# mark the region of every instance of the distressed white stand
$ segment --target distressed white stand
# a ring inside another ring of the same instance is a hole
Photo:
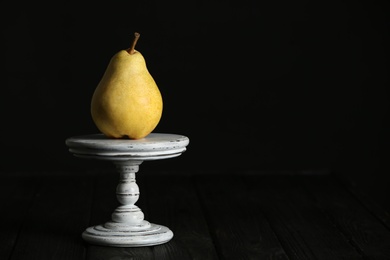
[[[140,165],[143,161],[164,159],[176,157],[180,155],[185,151],[189,141],[188,137],[182,135],[158,133],[151,133],[145,138],[136,140],[126,139],[111,139],[106,137],[102,134],[97,134],[69,137],[65,142],[71,152],[77,157],[110,161],[114,163],[120,176],[116,191],[117,199],[121,205],[114,210],[111,220],[103,224],[89,227],[82,233],[82,238],[86,241],[92,244],[117,247],[133,247],[150,246],[165,243],[173,238],[173,232],[167,227],[162,225],[154,224],[144,220],[144,215],[141,209],[135,205],[139,197],[139,188],[136,182],[136,175]]]

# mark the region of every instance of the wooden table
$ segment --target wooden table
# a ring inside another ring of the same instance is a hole
[[[87,244],[80,236],[86,227],[102,223],[107,220],[118,203],[115,192],[119,175],[108,168],[87,172],[63,172],[59,171],[45,172],[1,173],[0,178],[1,226],[0,241],[0,259],[5,260],[37,259],[41,260],[116,259],[273,259],[390,259],[390,227],[389,208],[363,193],[355,190],[352,184],[342,179],[336,174],[324,172],[298,172],[290,171],[246,172],[237,170],[230,172],[211,172],[193,171],[169,172],[145,171],[137,176],[142,193],[137,203],[143,210],[146,219],[168,226],[174,233],[173,239],[164,244],[154,246],[126,248],[100,246]]]

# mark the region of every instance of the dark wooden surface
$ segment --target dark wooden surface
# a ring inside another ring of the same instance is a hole
[[[237,172],[232,173],[204,172],[138,172],[137,179],[141,194],[138,204],[148,221],[168,226],[174,233],[174,238],[166,244],[151,247],[119,248],[87,245],[80,236],[86,227],[107,221],[118,203],[114,197],[118,176],[114,171],[102,171],[98,172],[1,173],[0,178],[1,226],[0,241],[0,259],[5,260],[35,259],[39,260],[84,259],[92,260],[99,259],[109,260],[132,259],[197,259],[201,260],[216,259],[330,259],[390,259],[390,206],[388,198],[377,199],[358,189],[350,182],[333,173],[321,172]]]

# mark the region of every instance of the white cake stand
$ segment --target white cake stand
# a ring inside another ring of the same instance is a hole
[[[150,246],[165,243],[173,238],[173,233],[169,228],[162,225],[154,224],[144,220],[144,215],[141,209],[135,205],[139,197],[139,188],[136,182],[136,173],[139,169],[139,165],[144,161],[165,159],[180,156],[186,149],[186,147],[189,143],[189,138],[182,135],[159,133],[151,133],[145,138],[136,140],[126,139],[111,139],[106,137],[102,134],[95,134],[70,137],[65,142],[71,152],[77,157],[110,161],[114,163],[120,176],[116,191],[117,199],[121,205],[114,210],[111,220],[103,224],[89,227],[82,233],[82,238],[89,243],[98,245],[118,247],[133,247]]]

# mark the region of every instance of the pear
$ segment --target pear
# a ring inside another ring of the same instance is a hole
[[[135,46],[140,36],[136,31],[134,39],[130,48],[126,50],[121,50],[113,55],[105,71],[92,96],[91,105],[91,112],[92,118],[97,128],[105,135],[110,138],[121,138],[140,139],[145,137],[155,129],[161,119],[163,106],[163,102],[161,93],[154,79],[148,70],[144,57],[139,51],[135,50]]]

